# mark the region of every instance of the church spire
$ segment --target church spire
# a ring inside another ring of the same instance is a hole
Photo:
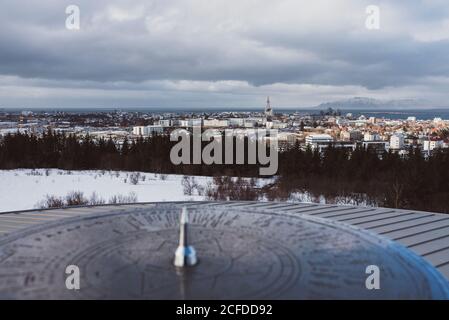
[[[268,95],[267,99],[267,103],[265,109],[265,116],[268,117],[272,117],[273,115],[273,113],[270,101],[270,97]]]

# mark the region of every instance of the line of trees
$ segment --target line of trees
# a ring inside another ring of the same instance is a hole
[[[88,135],[81,138],[71,134],[57,133],[49,131],[39,137],[25,133],[7,134],[0,143],[0,169],[33,168],[56,168],[68,170],[90,170],[94,169],[107,170],[119,170],[153,172],[157,173],[214,176],[224,175],[233,176],[255,176],[259,173],[257,165],[208,165],[202,164],[181,166],[172,164],[170,157],[170,151],[177,142],[172,142],[168,136],[160,135],[144,138],[143,137],[131,142],[125,140],[119,150],[112,139],[102,139],[95,141]],[[225,153],[223,143],[223,159]],[[203,147],[208,143],[203,142]],[[234,148],[234,159],[236,153]]]
[[[362,148],[351,151],[330,147],[322,154],[308,150],[303,151],[297,143],[296,145],[280,153],[277,179],[267,187],[257,190],[258,194],[273,200],[286,200],[295,192],[308,192],[317,196],[322,195],[328,199],[343,197],[360,201],[364,203],[390,207],[432,211],[449,213],[449,153],[443,150],[437,151],[428,159],[424,158],[419,150],[411,150],[406,158],[394,153],[384,153],[381,158],[374,152]],[[258,165],[173,165],[170,160],[170,151],[175,142],[171,142],[168,136],[156,136],[131,142],[125,141],[119,150],[111,139],[95,141],[87,135],[83,138],[48,131],[41,137],[20,133],[7,135],[0,142],[0,169],[33,168],[56,168],[68,170],[86,170],[90,169],[140,171],[170,174],[203,175],[210,176],[258,177],[259,171]]]
[[[340,148],[329,147],[321,156],[318,152],[304,151],[297,146],[280,155],[279,178],[275,187],[275,194],[285,197],[295,191],[307,191],[316,195],[323,195],[327,198],[346,197],[356,201],[360,200],[365,203],[388,207],[441,212],[449,213],[449,153],[445,150],[436,150],[429,159],[425,159],[419,149],[410,149],[408,156],[404,157],[392,152],[386,152],[379,157],[373,150],[361,148],[351,151]]]

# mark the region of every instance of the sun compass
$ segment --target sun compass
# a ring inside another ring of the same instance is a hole
[[[374,234],[339,223],[302,214],[284,213],[265,204],[237,206],[224,202],[205,203],[183,202],[125,206],[118,212],[116,206],[102,207],[102,212],[78,217],[66,218],[33,226],[0,238],[0,299],[184,299],[188,300],[309,299],[447,299],[449,295],[448,282],[428,263],[404,247]],[[66,286],[66,266],[78,266],[80,290],[72,290]],[[370,289],[366,284],[371,274],[366,274],[367,266],[378,266],[380,274],[380,289]]]

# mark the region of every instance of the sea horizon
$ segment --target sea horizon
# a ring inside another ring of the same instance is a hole
[[[36,113],[50,112],[83,113],[99,113],[114,112],[118,111],[123,112],[158,113],[198,114],[209,113],[234,112],[263,112],[263,108],[253,108],[249,107],[235,108],[211,108],[207,110],[201,109],[191,109],[172,107],[163,108],[151,107],[125,107],[121,108],[101,107],[76,107],[64,108],[50,107],[28,108],[0,108],[0,112],[11,112],[15,113],[25,111],[30,111]],[[417,120],[431,120],[435,118],[440,118],[449,120],[449,107],[445,108],[433,108],[411,109],[407,110],[403,109],[377,109],[373,108],[353,109],[338,109],[343,116],[349,113],[356,117],[363,115],[367,117],[371,117],[393,119],[404,119],[410,117],[416,117]],[[313,107],[311,108],[274,108],[274,113],[286,113],[288,114],[297,113],[305,115],[317,115],[322,111],[327,111],[326,108]]]

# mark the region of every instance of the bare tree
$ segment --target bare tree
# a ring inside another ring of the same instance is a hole
[[[89,200],[89,205],[100,205],[105,204],[105,200],[103,198],[99,197],[97,193],[95,192],[93,192]]]
[[[184,176],[181,182],[183,189],[184,194],[187,195],[191,196],[193,194],[194,188],[194,183],[195,183],[193,178],[188,176]]]
[[[112,196],[109,200],[109,204],[117,204],[130,203],[134,203],[138,201],[138,198],[136,193],[134,192],[130,192],[127,196],[121,195],[120,194]]]

